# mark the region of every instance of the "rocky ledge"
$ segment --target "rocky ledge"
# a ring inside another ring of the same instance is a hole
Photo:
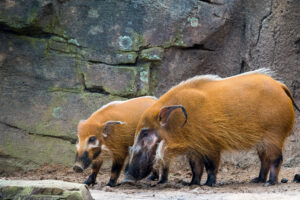
[[[47,180],[31,181],[25,180],[0,180],[0,199],[6,200],[9,199],[30,199],[39,200],[43,199],[52,200],[64,199],[69,200],[91,200],[93,199],[88,189],[85,185],[81,184],[52,180]]]

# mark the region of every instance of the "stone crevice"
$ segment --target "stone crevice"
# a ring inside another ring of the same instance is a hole
[[[296,53],[299,54],[300,52],[300,38],[298,39],[293,43],[296,45]]]
[[[242,60],[241,63],[240,68],[240,72],[238,73],[244,73],[245,71],[245,64],[246,64],[244,60]]]
[[[94,87],[87,87],[85,81],[85,77],[84,73],[80,73],[80,77],[82,85],[84,89],[84,91],[92,93],[98,93],[106,95],[111,95],[101,87],[100,86]]]
[[[74,144],[76,143],[76,139],[70,137],[64,136],[59,136],[51,135],[36,133],[30,132],[19,127],[2,121],[0,121],[0,124],[2,124],[8,127],[19,130],[23,132],[25,132],[30,135],[34,135],[42,137],[49,137],[59,139],[70,142],[70,143]]]
[[[117,64],[111,64],[106,62],[95,60],[89,60],[91,59],[87,60],[87,62],[89,62],[91,64],[104,64],[110,66],[116,66],[123,67],[121,66],[126,67],[130,66],[134,67],[138,67],[137,64],[137,60],[135,63],[131,63]],[[81,60],[84,61],[86,60]],[[137,59],[138,61],[138,58]]]
[[[98,93],[106,95],[111,95],[101,87],[99,86],[94,86],[96,87],[91,87],[89,88],[85,87],[84,90],[91,93]]]
[[[205,45],[203,44],[194,44],[191,46],[187,47],[181,46],[183,47],[174,47],[182,50],[197,50],[208,51],[212,52],[217,50],[213,49],[212,49],[205,47]]]
[[[19,159],[17,157],[10,155],[3,153],[5,152],[0,152],[0,158],[11,159]]]
[[[54,36],[66,39],[62,36],[51,32],[45,32],[37,28],[33,27],[20,28],[20,29],[13,28],[4,23],[1,23],[0,21],[0,31],[4,33],[12,34],[17,35],[21,35],[29,37],[41,39],[42,38],[49,39]]]
[[[265,16],[264,15],[260,21],[259,26],[257,39],[255,45],[256,47],[260,39],[261,33],[263,26],[264,21],[270,16],[272,15],[272,12],[273,0],[271,2],[270,8],[269,8],[270,10]]]
[[[214,5],[224,5],[224,4],[210,0],[199,0],[199,2],[201,2]]]

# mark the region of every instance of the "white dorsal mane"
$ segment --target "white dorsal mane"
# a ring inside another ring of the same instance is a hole
[[[224,78],[219,77],[221,76],[211,74],[205,75],[198,75],[196,76],[181,82],[181,83],[178,84],[178,86],[194,82],[195,81],[205,80],[212,81],[216,81],[220,80],[229,79],[235,77],[247,75],[252,74],[262,74],[267,75],[272,77],[276,76],[276,73],[269,68],[262,68],[255,70],[247,72],[246,72],[239,74]]]
[[[141,98],[146,98],[144,97],[150,98],[154,98],[152,99],[157,100],[157,98],[153,96],[141,96],[143,97],[139,97],[126,100],[120,101],[113,101],[109,103],[104,105],[96,111],[96,112],[102,109],[104,109],[110,106],[120,104],[126,102],[130,100]]]

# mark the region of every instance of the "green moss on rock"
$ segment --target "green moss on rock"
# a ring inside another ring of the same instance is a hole
[[[138,56],[136,52],[124,52],[120,53],[117,53],[116,56],[116,62],[119,64],[132,64],[136,62],[137,56]]]
[[[142,59],[146,61],[161,61],[163,57],[164,49],[160,47],[155,47],[147,49],[141,51],[141,59]]]

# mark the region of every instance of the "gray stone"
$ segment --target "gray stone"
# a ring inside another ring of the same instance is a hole
[[[162,60],[163,56],[164,49],[159,47],[155,47],[147,49],[141,51],[141,59],[148,61],[158,61]]]
[[[82,67],[82,69],[84,76],[86,88],[90,90],[102,90],[110,94],[114,95],[127,97],[130,96],[138,96],[145,95],[149,93],[149,64],[144,65],[135,67],[127,66],[112,66],[104,64],[92,64],[94,65],[87,64],[86,66]]]
[[[116,62],[113,63],[112,61],[112,64],[134,64],[136,62],[137,56],[138,56],[136,52],[125,52],[117,54],[116,55]]]
[[[64,138],[74,142],[76,138],[77,128],[77,124],[81,119],[85,119],[91,115],[95,110],[99,109],[102,105],[114,100],[119,100],[123,98],[119,97],[114,97],[112,96],[94,93],[76,93],[60,91],[59,92],[35,91],[26,90],[24,91],[17,90],[9,94],[7,91],[2,91],[2,94],[6,94],[0,99],[0,106],[1,112],[6,114],[0,116],[0,122],[13,126],[30,133]],[[9,100],[11,99],[19,99],[15,102]]]
[[[26,170],[39,167],[41,165],[48,163],[60,164],[71,167],[74,161],[75,151],[74,145],[70,141],[57,138],[50,137],[46,137],[42,135],[36,134],[29,134],[28,132],[15,128],[10,127],[0,123],[0,137],[2,138],[0,142],[0,171],[9,171],[6,169],[9,165],[10,171],[18,170]]]
[[[67,182],[52,180],[33,181],[15,180],[0,180],[0,197],[5,200],[8,199],[43,199],[56,200],[60,199],[85,200],[91,200],[93,199],[88,189],[85,185],[81,184]]]
[[[47,46],[49,42],[47,39],[39,38],[35,38],[10,34],[5,34],[0,31],[0,39],[1,43],[0,48],[0,54],[2,58],[2,66],[0,66],[0,71],[1,85],[0,90],[10,90],[11,92],[15,89],[23,90],[35,88],[33,90],[48,90],[61,88],[80,91],[82,87],[77,71],[76,61],[73,56],[54,52],[52,51],[47,51]]]

